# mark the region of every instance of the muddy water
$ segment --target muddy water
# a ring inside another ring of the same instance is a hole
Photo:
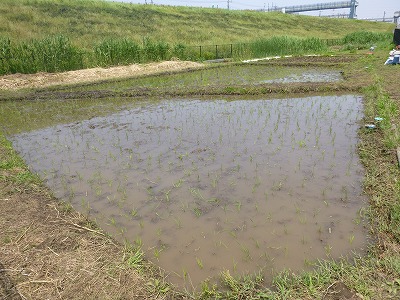
[[[162,81],[156,81],[151,77],[134,79],[136,86],[153,87],[168,87],[180,85],[189,86],[223,85],[230,84],[256,84],[272,82],[282,82],[286,83],[295,82],[335,82],[343,79],[341,73],[337,70],[318,68],[282,67],[274,67],[263,65],[234,65],[221,68],[202,69],[194,71],[190,73],[180,74],[174,74],[167,77],[162,77]],[[115,87],[115,82],[113,85],[108,85]]]
[[[33,169],[43,176],[58,198],[68,199],[79,210],[88,212],[102,227],[119,239],[142,243],[148,259],[170,272],[169,280],[179,285],[195,285],[227,268],[234,274],[254,272],[262,268],[267,279],[275,272],[287,268],[294,270],[306,269],[316,259],[350,255],[353,250],[361,252],[366,243],[366,236],[360,211],[365,199],[361,195],[362,170],[356,152],[358,122],[362,117],[362,102],[360,97],[348,95],[315,97],[280,100],[171,100],[148,104],[106,116],[12,136],[15,146]]]
[[[172,88],[176,86],[195,87],[199,86],[222,85],[253,84],[257,84],[279,82],[283,83],[298,82],[336,82],[342,80],[343,78],[339,70],[335,70],[322,68],[286,67],[253,64],[251,65],[244,64],[240,65],[229,65],[219,68],[209,68],[197,70],[191,72],[172,74],[168,76],[154,76],[122,80],[117,82],[111,82],[98,84],[94,86],[82,87],[78,88],[81,90],[105,89],[110,90],[125,90],[134,87],[136,88],[141,87]]]
[[[303,82],[336,82],[341,80],[342,76],[339,71],[325,70],[324,71],[318,70],[304,70],[300,73],[294,72],[282,78],[266,80],[262,81],[264,83],[282,83]]]

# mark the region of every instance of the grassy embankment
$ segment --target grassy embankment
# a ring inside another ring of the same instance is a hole
[[[0,74],[17,73],[34,73],[40,71],[55,72],[99,66],[105,66],[171,59],[175,57],[184,60],[200,60],[214,58],[217,54],[223,56],[227,54],[239,59],[274,55],[328,52],[328,48],[321,39],[341,38],[353,32],[366,30],[384,35],[390,33],[391,25],[380,23],[366,23],[365,21],[334,19],[244,11],[229,11],[221,9],[209,9],[125,4],[100,1],[89,1],[75,0],[66,2],[42,0],[37,1],[19,0],[15,1],[5,0],[0,10],[3,20],[0,25]],[[234,44],[232,48],[228,45],[215,48],[215,44]],[[203,45],[202,49],[193,46]]]
[[[32,1],[28,0],[3,0],[0,10],[3,20],[0,25],[0,35],[8,36],[17,41],[23,41],[61,34],[66,36],[79,46],[90,48],[96,42],[109,38],[129,38],[139,43],[146,37],[152,40],[173,43],[183,43],[189,45],[197,45],[248,42],[267,37],[287,35],[291,36],[327,38],[340,38],[349,33],[367,29],[374,32],[388,32],[391,24],[377,23],[353,20],[320,18],[292,15],[283,15],[279,13],[265,13],[246,11],[228,11],[224,9],[215,9],[125,4],[102,1],[91,1],[75,0],[65,1],[43,0]]]

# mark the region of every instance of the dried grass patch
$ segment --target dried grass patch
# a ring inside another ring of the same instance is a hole
[[[0,89],[7,90],[16,90],[24,88],[32,88],[45,87],[63,84],[74,84],[87,82],[91,82],[108,79],[140,76],[145,75],[156,74],[171,71],[200,68],[204,66],[203,64],[187,61],[166,61],[158,63],[142,64],[134,64],[126,66],[120,66],[108,68],[95,68],[57,73],[18,74],[6,75],[0,77]]]
[[[156,299],[158,295],[152,295],[146,287],[148,279],[124,263],[125,256],[124,249],[121,245],[117,245],[102,232],[95,228],[80,214],[69,210],[65,211],[65,207],[42,192],[16,192],[16,187],[7,185],[2,181],[0,189],[0,299],[11,299]]]

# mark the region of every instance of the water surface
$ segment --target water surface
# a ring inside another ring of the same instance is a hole
[[[154,102],[136,102],[117,111],[88,119],[18,134],[11,136],[14,145],[34,171],[41,175],[57,197],[71,202],[75,208],[89,214],[103,228],[120,240],[141,243],[147,258],[171,273],[168,279],[180,285],[195,285],[227,268],[234,275],[262,270],[268,281],[273,273],[285,269],[300,270],[308,267],[313,261],[323,258],[335,258],[362,250],[367,242],[360,211],[364,203],[361,186],[363,171],[356,151],[358,123],[362,116],[362,100],[359,96],[345,95],[283,99],[275,100],[266,99],[216,100],[176,99]]]
[[[301,82],[336,82],[343,79],[339,70],[320,68],[306,67],[293,67],[287,66],[283,67],[260,64],[243,64],[239,65],[230,65],[219,67],[200,69],[189,72],[170,74],[167,76],[152,76],[119,80],[81,87],[77,88],[80,90],[88,90],[93,91],[94,89],[103,90],[123,91],[136,88],[154,88],[161,89],[179,87],[183,86],[187,88],[210,86],[239,85],[258,84],[280,82],[284,83]],[[73,87],[67,89],[77,89]]]

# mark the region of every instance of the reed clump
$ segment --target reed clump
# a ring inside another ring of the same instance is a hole
[[[84,57],[84,52],[73,45],[67,37],[61,36],[47,37],[42,39],[27,41],[15,44],[8,38],[0,38],[0,74],[21,73],[54,72],[58,72],[72,70],[81,69],[85,66],[83,61]]]
[[[324,41],[318,38],[308,38],[304,39],[287,36],[278,36],[267,39],[258,40],[254,42],[249,44],[251,54],[255,57],[277,55],[298,55],[310,53],[320,53],[328,51],[328,47]]]
[[[367,49],[375,45],[383,46],[387,46],[393,38],[393,34],[389,32],[382,32],[360,31],[347,34],[343,39],[342,43],[343,47],[343,50]]]
[[[329,52],[328,40],[321,39],[316,37],[300,38],[288,36],[275,36],[244,43],[197,46],[190,46],[183,43],[172,44],[162,40],[155,41],[147,37],[140,43],[130,38],[106,38],[99,42],[94,42],[90,48],[76,45],[67,37],[63,35],[56,35],[43,38],[20,42],[16,42],[6,37],[0,37],[0,75],[17,73],[58,72],[97,67],[106,67],[177,59],[181,60],[200,61],[221,58],[229,58],[235,60],[286,55],[324,54]],[[388,46],[391,40],[391,35],[386,33],[362,32],[356,32],[334,41],[340,44],[343,50],[362,49],[378,43]]]

